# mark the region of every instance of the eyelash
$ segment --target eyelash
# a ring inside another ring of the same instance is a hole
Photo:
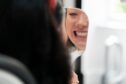
[[[69,13],[70,16],[77,16],[77,13]]]

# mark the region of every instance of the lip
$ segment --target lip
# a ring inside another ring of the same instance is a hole
[[[87,37],[87,31],[73,31],[74,36],[79,38],[83,38]]]

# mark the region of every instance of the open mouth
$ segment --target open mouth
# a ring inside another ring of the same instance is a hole
[[[87,36],[87,32],[83,31],[79,32],[81,31],[74,31],[74,35],[77,37],[79,37],[83,38]]]

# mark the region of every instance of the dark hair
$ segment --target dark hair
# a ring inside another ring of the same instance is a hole
[[[0,53],[13,57],[17,59],[26,65],[38,82],[38,84],[68,84],[70,77],[70,72],[69,55],[68,57],[65,47],[61,44],[63,44],[60,38],[55,24],[53,24],[53,18],[52,20],[53,14],[49,11],[48,7],[47,0],[1,0],[0,3],[0,49]]]
[[[81,2],[82,4],[82,0],[75,0],[76,5],[75,3],[76,8],[83,8],[80,6],[82,6]]]

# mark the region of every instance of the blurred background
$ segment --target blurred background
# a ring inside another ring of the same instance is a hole
[[[84,84],[126,84],[126,0],[65,0],[64,5],[64,7],[71,7],[80,8],[88,15],[89,21],[89,28],[87,44],[86,49],[86,56],[82,56],[81,70],[84,76]]]

